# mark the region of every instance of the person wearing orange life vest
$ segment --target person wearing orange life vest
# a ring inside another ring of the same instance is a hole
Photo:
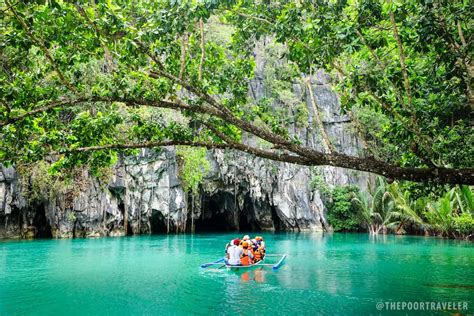
[[[241,256],[240,254],[241,265],[246,266],[253,264],[253,260],[254,256],[250,250],[249,249],[248,250],[249,246],[247,242],[243,242],[242,244],[243,250]]]
[[[263,237],[259,236],[256,236],[255,239],[258,246],[262,248],[265,253],[266,250],[266,246],[264,240],[263,242]]]
[[[256,263],[260,261],[264,258],[264,254],[262,249],[260,248],[262,247],[258,247],[253,253],[254,253],[254,262]]]
[[[256,249],[258,250],[254,251],[254,262],[256,263],[262,260],[263,258],[263,257],[262,253],[260,249]]]
[[[254,251],[255,257],[255,262],[262,260],[265,256],[265,244],[262,237],[260,236],[256,236],[255,241],[255,246],[256,246]]]
[[[247,240],[248,245],[248,249],[252,254],[254,258],[253,262],[254,261],[255,263],[255,255],[253,242],[249,239],[250,240]]]
[[[264,255],[263,254],[263,250],[258,244],[256,239],[252,239],[252,243],[254,258],[254,262],[256,263],[262,260]]]

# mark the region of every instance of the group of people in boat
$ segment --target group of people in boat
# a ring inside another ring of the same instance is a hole
[[[264,240],[261,236],[257,236],[252,240],[247,234],[241,239],[237,238],[232,240],[226,246],[226,257],[225,261],[227,265],[240,265],[245,266],[253,264],[258,262],[264,259],[266,249]]]

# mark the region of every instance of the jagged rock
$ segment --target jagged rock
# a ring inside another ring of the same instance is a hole
[[[3,166],[2,165],[0,174],[1,174],[0,178],[0,182],[12,183],[15,179],[16,181],[16,173],[14,168],[10,166],[11,167],[7,167]]]
[[[184,192],[177,174],[176,152],[172,146],[158,150],[141,150],[137,156],[121,157],[114,167],[112,179],[106,186],[100,184],[85,171],[82,176],[87,184],[72,196],[64,195],[44,198],[42,203],[32,205],[21,195],[18,176],[13,168],[0,166],[0,238],[54,237],[59,238],[111,236],[185,231],[190,231],[192,221],[197,230],[322,230],[328,227],[325,214],[325,203],[318,187],[311,187],[312,180],[317,174],[328,185],[356,184],[364,190],[370,178],[370,174],[329,167],[310,168],[286,163],[269,161],[238,152],[215,150],[208,153],[211,168],[202,185],[200,195],[196,197],[193,213],[186,208],[191,200]],[[338,151],[356,156],[360,150],[359,141],[351,129],[349,116],[341,114],[338,98],[329,86],[331,77],[319,70],[311,79],[313,91],[327,134]],[[322,144],[313,120],[314,115],[309,97],[303,93],[304,88],[297,81],[293,85],[294,94],[308,105],[308,123],[299,127],[295,125],[290,131],[291,135],[300,139],[306,145],[322,151]],[[263,73],[265,58],[256,54],[257,70],[254,78],[250,83],[250,96],[257,100],[265,96],[265,85]],[[244,135],[246,143],[257,144],[259,140]]]

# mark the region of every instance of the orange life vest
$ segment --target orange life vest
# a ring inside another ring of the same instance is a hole
[[[260,250],[261,249],[257,249],[254,253],[254,258],[255,262],[257,262],[261,260],[262,260],[262,254]]]
[[[244,267],[245,266],[249,265],[253,263],[251,258],[248,255],[248,249],[244,249],[242,254],[240,258],[241,259],[241,263]]]

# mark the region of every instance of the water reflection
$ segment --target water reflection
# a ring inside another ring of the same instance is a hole
[[[243,273],[242,272],[240,277],[242,282],[245,283],[253,281],[259,283],[265,283],[266,279],[265,276],[266,272],[264,269],[266,268],[259,268],[252,271],[247,271]]]
[[[180,314],[186,313],[223,314],[244,314],[262,310],[264,314],[281,314],[287,311],[306,314],[311,313],[343,314],[350,309],[355,314],[372,314],[377,301],[449,300],[466,301],[473,307],[472,297],[474,282],[474,245],[467,243],[422,237],[388,236],[371,237],[365,234],[268,234],[263,234],[270,254],[288,253],[287,261],[277,272],[268,267],[244,271],[229,271],[225,269],[204,270],[199,268],[201,263],[213,261],[223,256],[223,246],[234,236],[230,234],[209,234],[115,238],[41,241],[35,242],[4,242],[0,244],[0,314],[76,314],[79,305],[83,314]],[[275,263],[279,258],[268,256],[265,263]]]

